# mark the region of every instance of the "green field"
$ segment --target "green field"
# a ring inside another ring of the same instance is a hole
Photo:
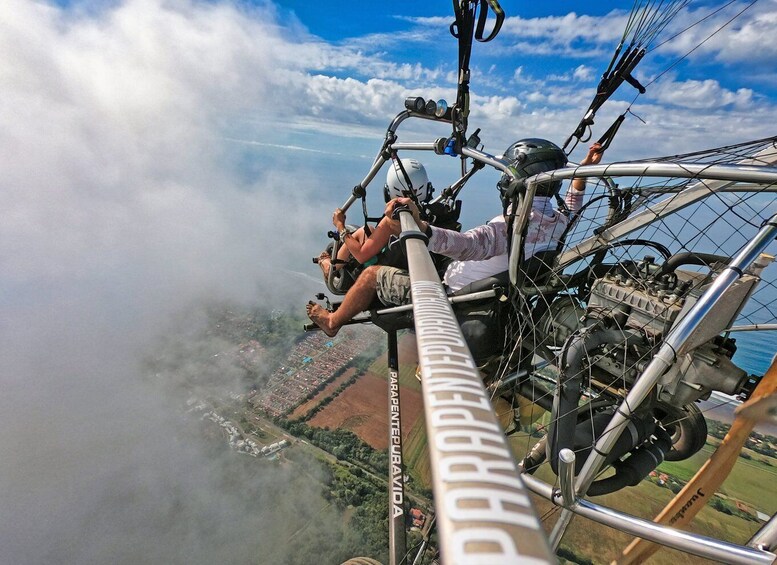
[[[777,512],[777,491],[772,487],[777,481],[777,459],[771,466],[768,458],[745,450],[752,459],[740,458],[720,490],[722,496],[744,504],[767,515]],[[613,530],[579,517],[574,520],[563,540],[562,547],[578,557],[582,562],[610,563],[631,540],[631,536]],[[593,498],[591,501],[651,520],[675,496],[671,488],[643,480],[638,486],[623,489],[609,495]],[[760,528],[761,523],[721,512],[708,506],[703,508],[689,528],[690,531],[736,543],[743,544]],[[416,422],[404,443],[405,464],[415,488],[431,488],[431,472],[423,414]],[[673,485],[676,491],[680,484],[688,481],[711,455],[719,440],[709,437],[708,442],[700,452],[687,460],[679,462],[666,462],[659,467],[658,472],[665,473],[677,480]],[[705,560],[672,550],[663,549],[648,561],[648,565],[675,565],[679,563],[710,563]],[[420,383],[415,377],[415,362],[400,360],[400,383],[402,387],[420,390]],[[543,499],[535,498],[535,504],[549,533],[560,510]],[[525,432],[519,432],[512,436],[510,442],[519,459],[537,440]],[[370,366],[370,370],[386,379],[387,373],[385,356],[381,356]],[[536,475],[544,480],[553,483],[556,479],[546,464]]]
[[[756,459],[747,460],[740,457],[731,473],[722,486],[719,492],[728,497],[739,500],[760,511],[770,515],[777,512],[777,494],[773,488],[777,481],[777,467],[772,467]],[[701,451],[689,459],[678,462],[665,462],[658,469],[683,481],[689,480],[714,451],[714,447],[708,443]]]
[[[724,495],[738,500],[769,515],[777,510],[777,495],[773,487],[777,473],[777,467],[771,467],[761,461],[740,459],[721,490]],[[579,517],[573,521],[561,545],[582,559],[588,559],[595,563],[610,563],[633,538],[627,535]],[[651,520],[675,496],[671,489],[643,480],[638,486],[623,489],[618,492],[591,499],[597,503],[612,507],[627,513]],[[690,527],[690,531],[736,543],[743,544],[761,527],[760,523],[723,513],[706,506],[699,514]],[[405,461],[409,473],[416,485],[429,485],[431,474],[423,419],[419,418],[404,445]],[[658,469],[683,481],[690,479],[699,467],[712,453],[714,446],[707,444],[703,450],[686,461],[665,463]],[[648,565],[668,565],[706,563],[710,562],[676,551],[663,549],[648,561]],[[560,511],[550,503],[535,496],[535,505],[549,533]],[[521,457],[537,440],[520,431],[512,437],[511,442],[517,457]],[[552,483],[556,479],[546,464],[537,474],[539,478]]]
[[[413,390],[421,391],[421,383],[415,376],[415,372],[417,364],[415,359],[405,359],[400,351],[399,368],[399,378],[400,386]],[[388,374],[386,355],[381,355],[370,365],[368,370],[374,373],[382,378],[386,379]],[[400,340],[407,339],[414,339],[413,335],[404,334],[399,337]]]
[[[431,471],[430,462],[427,449],[427,440],[424,415],[420,415],[404,443],[403,447],[404,461],[408,472],[416,485],[426,489],[431,489]]]

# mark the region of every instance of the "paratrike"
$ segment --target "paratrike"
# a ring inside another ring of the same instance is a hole
[[[343,211],[361,199],[366,225],[371,221],[366,208],[365,192],[387,162],[397,167],[408,186],[414,184],[399,155],[453,156],[459,159],[458,179],[433,199],[417,202],[429,223],[457,230],[464,187],[475,172],[489,167],[502,173],[510,251],[508,271],[450,295],[440,281],[440,265],[427,252],[427,237],[406,208],[395,212],[403,230],[395,245],[402,248],[411,280],[412,304],[390,308],[377,304],[350,323],[375,323],[388,334],[389,412],[389,563],[551,563],[570,522],[577,515],[660,545],[724,563],[774,563],[777,523],[774,515],[747,543],[738,544],[676,528],[707,503],[730,469],[755,421],[774,417],[773,391],[777,388],[777,363],[762,374],[751,374],[733,361],[738,335],[777,330],[777,296],[774,240],[777,236],[777,136],[694,152],[648,159],[583,166],[569,165],[521,179],[510,159],[485,151],[477,131],[469,134],[469,63],[473,40],[487,42],[498,34],[505,14],[496,0],[454,0],[455,21],[450,29],[459,42],[459,80],[455,104],[411,96],[390,124],[374,162],[342,206]],[[412,327],[417,344],[434,493],[437,551],[429,551],[429,527],[420,548],[406,548],[397,331]],[[717,393],[749,401],[720,450],[655,521],[594,502],[597,497],[639,484],[664,461],[683,461],[700,452],[707,439],[707,424],[699,403]],[[632,72],[671,21],[689,2],[635,2],[622,39],[602,77],[596,96],[562,148],[568,153],[593,136],[596,112],[623,83],[645,93]],[[557,248],[543,258],[546,268],[527,273],[524,249],[526,231],[537,187],[574,178],[587,178],[586,204],[571,216]],[[351,258],[328,273],[327,288],[333,295],[345,295],[363,267]],[[445,135],[428,141],[401,141],[397,131],[407,120],[426,120],[440,126]],[[558,507],[542,519],[556,519],[549,537],[531,503],[530,492]],[[620,562],[640,562],[651,550],[634,543],[620,558]],[[461,328],[472,318],[486,331],[489,348]],[[628,109],[598,139],[609,147],[627,116]],[[336,259],[341,242],[339,234],[330,232],[329,256]],[[320,294],[330,311],[339,306]]]

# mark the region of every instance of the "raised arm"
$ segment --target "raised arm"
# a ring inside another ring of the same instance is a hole
[[[431,227],[431,236],[429,242],[429,250],[461,261],[474,260],[484,260],[508,253],[507,245],[508,241],[505,223],[488,223],[462,233],[442,228]]]
[[[474,228],[463,233],[433,226],[421,218],[417,207],[413,201],[408,198],[397,198],[387,204],[387,217],[393,209],[393,205],[404,205],[408,206],[420,228],[429,236],[429,250],[433,252],[459,260],[484,260],[499,255],[507,253],[507,239],[506,227],[504,223],[490,223]]]
[[[582,206],[583,198],[586,186],[586,182],[585,178],[576,178],[572,180],[570,187],[567,191],[565,197],[565,202],[570,211],[575,212],[579,211]],[[580,163],[581,166],[598,164],[601,160],[604,152],[600,143],[595,143],[590,146],[587,154]]]
[[[398,231],[398,223],[385,216],[368,237],[364,234],[364,230],[360,229],[353,233],[347,230],[345,223],[345,213],[339,208],[333,213],[333,223],[340,234],[342,244],[355,259],[360,263],[364,263],[377,255],[385,246],[388,242],[391,235]]]

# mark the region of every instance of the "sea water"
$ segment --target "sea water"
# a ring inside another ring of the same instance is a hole
[[[729,335],[736,340],[737,350],[733,358],[734,363],[751,375],[763,376],[770,365],[772,360],[777,352],[777,331],[748,331],[746,332],[735,332]]]

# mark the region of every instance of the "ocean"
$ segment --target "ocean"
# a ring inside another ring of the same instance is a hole
[[[770,331],[733,332],[732,337],[736,339],[737,351],[733,358],[734,363],[750,375],[763,376],[768,369],[777,350],[777,332]],[[714,392],[709,400],[700,403],[700,407],[707,417],[730,424],[734,418],[734,411],[741,403],[732,397]],[[763,434],[777,436],[777,423],[759,423],[755,429]]]
[[[730,335],[736,340],[737,350],[733,360],[739,367],[748,372],[748,374],[763,375],[767,370],[773,358],[777,352],[777,332],[773,331],[750,331],[746,332],[737,332]]]

